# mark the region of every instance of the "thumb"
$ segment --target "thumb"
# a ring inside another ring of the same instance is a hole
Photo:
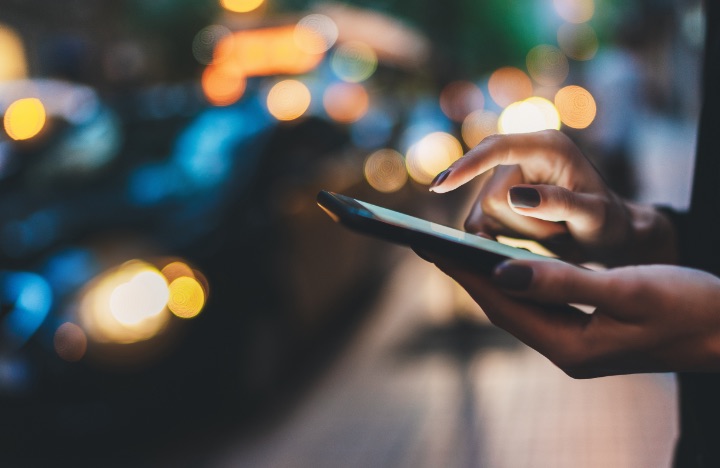
[[[504,262],[495,268],[492,275],[492,281],[501,288],[518,296],[540,302],[554,304],[580,304],[594,306],[602,306],[608,299],[609,278],[606,272],[590,270],[561,261],[552,259],[544,261],[520,261],[514,260]]]
[[[553,222],[564,221],[575,235],[591,234],[595,232],[603,225],[605,212],[602,199],[595,195],[575,192],[559,186],[549,185],[517,185],[510,188],[508,195],[508,202],[513,211],[522,215]]]

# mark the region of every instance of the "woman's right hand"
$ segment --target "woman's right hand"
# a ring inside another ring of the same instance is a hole
[[[663,214],[651,207],[632,204],[625,201],[609,189],[596,169],[569,138],[559,131],[550,130],[535,133],[490,136],[437,176],[430,190],[440,193],[448,192],[493,169],[493,173],[485,180],[465,225],[469,232],[535,239],[564,258],[577,262],[597,261],[610,266],[645,263],[673,263],[677,260],[675,231],[671,223]]]

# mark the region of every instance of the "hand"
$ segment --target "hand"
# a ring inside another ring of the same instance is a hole
[[[627,203],[609,189],[596,169],[571,140],[560,131],[550,131],[513,135],[498,135],[487,138],[437,177],[430,190],[440,193],[448,192],[493,169],[492,175],[484,182],[477,200],[465,224],[467,231],[534,239],[565,258],[575,262],[598,261],[608,265],[647,263],[674,263],[676,259],[675,232],[669,220],[654,208]]]
[[[576,378],[643,372],[688,371],[720,371],[720,279],[699,270],[661,265],[626,267],[601,271],[586,270],[558,260],[538,261],[510,261],[498,266],[490,279],[452,264],[448,260],[423,253],[437,266],[460,283],[482,308],[493,323],[506,330],[548,358],[569,375]],[[583,304],[595,307],[593,314],[588,314],[566,304]]]

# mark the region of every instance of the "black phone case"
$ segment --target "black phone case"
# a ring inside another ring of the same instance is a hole
[[[452,240],[412,230],[377,219],[371,212],[351,198],[343,195],[321,190],[317,196],[317,203],[333,219],[356,231],[399,244],[412,247],[414,249],[439,254],[479,273],[490,274],[496,266],[509,258],[503,255],[460,243]]]

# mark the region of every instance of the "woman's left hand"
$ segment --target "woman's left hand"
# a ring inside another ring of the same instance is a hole
[[[659,265],[625,267],[601,271],[592,271],[557,260],[539,261],[508,261],[497,267],[491,277],[483,276],[456,265],[446,259],[423,253],[423,257],[435,263],[439,268],[459,282],[482,308],[493,323],[509,332],[548,358],[573,378],[587,378],[607,375],[646,372],[683,371],[720,371],[720,279],[702,271],[673,266]],[[595,311],[589,315],[567,304],[582,304],[595,307]]]

